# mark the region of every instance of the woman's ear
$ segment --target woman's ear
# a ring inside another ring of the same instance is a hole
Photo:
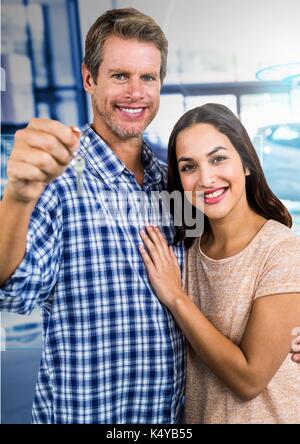
[[[247,166],[245,169],[244,167],[245,175],[246,176],[252,175],[251,174],[251,172],[249,168]]]

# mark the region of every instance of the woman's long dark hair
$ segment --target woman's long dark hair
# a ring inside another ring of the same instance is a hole
[[[258,157],[254,147],[244,127],[238,118],[226,107],[219,104],[210,103],[193,109],[185,113],[178,121],[174,127],[169,140],[168,151],[168,189],[169,193],[179,190],[184,200],[184,193],[180,178],[179,173],[176,155],[176,143],[178,134],[185,129],[197,124],[204,123],[210,124],[223,134],[226,135],[239,154],[244,168],[248,168],[251,174],[246,176],[246,194],[248,203],[252,210],[267,219],[273,219],[291,228],[292,224],[292,219],[288,211],[278,198],[274,194],[269,187],[267,183]],[[182,215],[182,226],[175,228],[174,245],[183,242],[187,249],[193,244],[194,237],[186,237],[186,232],[187,228],[184,221],[184,215]],[[203,234],[207,234],[211,231],[207,216],[204,215],[204,229]]]

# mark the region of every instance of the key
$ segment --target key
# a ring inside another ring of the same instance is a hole
[[[77,192],[80,197],[82,193],[82,184],[81,180],[82,174],[85,168],[85,159],[83,156],[77,155],[74,160],[74,168],[76,172],[76,182]]]
[[[78,155],[79,149],[74,153],[75,157],[73,161],[73,166],[76,172],[76,182],[77,192],[80,197],[82,193],[82,184],[81,179],[86,163],[85,159],[82,155]],[[80,137],[81,143],[84,148],[84,149],[88,149],[89,144],[91,139],[87,136],[82,135],[81,132],[80,128],[79,128],[75,126],[71,126],[72,131],[77,135],[81,135]]]

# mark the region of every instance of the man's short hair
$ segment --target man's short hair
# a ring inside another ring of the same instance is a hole
[[[103,48],[106,41],[110,36],[117,36],[126,39],[135,39],[146,42],[151,42],[160,50],[161,56],[160,78],[162,84],[166,74],[166,70],[168,49],[168,42],[161,28],[152,18],[133,8],[124,8],[122,9],[115,9],[107,11],[94,22],[87,34],[85,44],[85,56],[83,61],[87,68],[90,72],[95,83],[98,75],[99,67],[103,59]]]

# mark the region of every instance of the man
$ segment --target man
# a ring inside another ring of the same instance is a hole
[[[167,42],[161,30],[152,19],[133,9],[110,10],[97,19],[87,34],[85,58],[82,68],[84,88],[91,95],[94,116],[93,123],[84,128],[78,158],[70,164],[79,145],[77,132],[57,122],[44,119],[32,119],[26,129],[16,132],[15,143],[8,166],[8,182],[0,209],[1,228],[0,239],[0,308],[26,314],[39,305],[42,311],[44,346],[33,409],[33,423],[175,423],[179,421],[183,402],[184,374],[184,340],[171,315],[157,300],[149,283],[138,249],[140,242],[139,231],[144,225],[134,198],[142,192],[148,197],[165,189],[166,170],[154,158],[142,138],[143,132],[157,113],[161,86],[166,72]],[[123,211],[124,189],[133,200],[134,213]],[[167,224],[161,228],[171,243],[173,229]],[[182,264],[183,251],[178,247],[176,254]],[[114,213],[115,197],[120,205]]]
[[[86,52],[82,69],[84,88],[91,96],[94,115],[93,124],[84,127],[79,155],[85,164],[83,173],[77,178],[76,162],[70,163],[79,144],[77,132],[57,122],[44,119],[32,119],[26,129],[17,132],[14,147],[8,165],[8,184],[1,204],[0,281],[2,286],[0,308],[26,314],[30,313],[36,306],[41,306],[42,312],[44,347],[33,408],[33,423],[176,423],[179,419],[183,397],[184,371],[184,344],[182,336],[171,315],[157,300],[149,283],[138,249],[141,242],[139,230],[146,225],[138,220],[123,221],[124,212],[111,212],[112,200],[126,190],[130,199],[143,191],[147,195],[164,190],[166,170],[154,157],[142,139],[143,131],[157,113],[162,82],[166,72],[167,42],[160,28],[152,19],[133,9],[107,11],[94,23],[86,37]],[[164,226],[164,233],[171,242],[172,227]],[[178,255],[182,260],[182,251],[178,248]]]

